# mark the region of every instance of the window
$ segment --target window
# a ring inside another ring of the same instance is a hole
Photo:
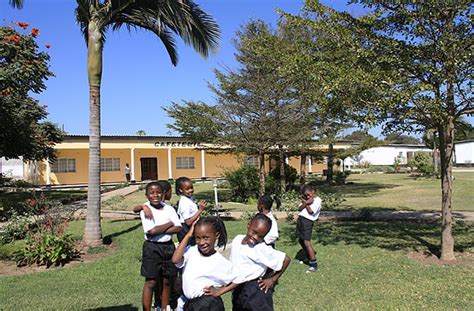
[[[58,158],[52,165],[51,167],[51,171],[55,173],[69,173],[76,172],[76,168],[75,159],[62,158]]]
[[[120,171],[120,158],[101,158],[100,161],[101,171]]]
[[[194,161],[194,157],[176,157],[176,169],[194,169],[195,167]]]
[[[256,156],[247,156],[245,159],[245,165],[254,166],[254,167],[258,167],[258,157]]]

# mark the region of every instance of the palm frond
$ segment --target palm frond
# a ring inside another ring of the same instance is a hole
[[[21,9],[23,8],[23,0],[9,0],[9,4],[14,8]]]

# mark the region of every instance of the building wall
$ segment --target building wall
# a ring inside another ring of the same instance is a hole
[[[474,141],[472,142],[467,142],[457,143],[455,146],[455,164],[462,165],[473,165],[474,163]]]
[[[382,146],[365,150],[360,153],[360,158],[359,163],[364,162],[368,162],[372,165],[394,165],[395,158],[399,158],[402,162],[399,164],[407,164],[408,156],[408,152],[420,152],[418,151],[426,152],[430,152],[432,150],[424,147],[392,146]]]
[[[22,159],[10,159],[8,160],[1,156],[0,161],[0,173],[5,176],[10,177],[17,179],[23,179],[24,177],[24,167]]]

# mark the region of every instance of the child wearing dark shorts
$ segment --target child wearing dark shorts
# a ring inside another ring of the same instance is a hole
[[[143,310],[151,310],[151,306],[154,289],[157,286],[162,289],[161,296],[161,309],[167,309],[169,302],[170,292],[177,274],[177,269],[171,261],[175,248],[171,235],[181,231],[181,225],[178,217],[174,209],[170,206],[163,203],[162,198],[163,193],[160,184],[156,182],[151,182],[146,187],[146,195],[149,201],[146,203],[147,207],[153,214],[153,219],[146,218],[143,211],[140,212],[145,240],[143,245],[142,256],[141,275],[145,277],[145,282],[142,297]]]
[[[316,258],[314,249],[311,243],[311,239],[314,222],[318,219],[321,207],[321,199],[317,196],[316,191],[311,185],[307,184],[302,189],[303,198],[299,207],[300,213],[298,214],[297,225],[297,233],[299,242],[310,266],[306,272],[309,273],[316,271],[318,268],[318,264]],[[304,261],[299,262],[304,264]]]

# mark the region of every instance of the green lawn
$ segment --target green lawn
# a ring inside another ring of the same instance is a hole
[[[338,310],[357,309],[361,310],[416,309],[445,310],[449,309],[474,310],[474,271],[473,267],[451,266],[426,266],[411,260],[406,255],[407,251],[428,249],[438,242],[440,226],[405,223],[318,223],[313,237],[319,241],[316,246],[321,270],[309,275],[305,274],[306,266],[299,265],[295,257],[300,249],[293,238],[294,224],[280,222],[281,240],[276,245],[293,259],[286,273],[282,276],[274,296],[275,310]],[[107,239],[120,246],[116,252],[96,262],[83,264],[70,268],[57,268],[50,271],[11,277],[0,277],[0,310],[43,310],[73,310],[94,309],[135,310],[141,309],[141,294],[143,279],[139,274],[142,238],[141,224],[137,221],[116,220],[103,222],[103,232]],[[474,252],[474,227],[457,225],[454,230],[458,250]],[[232,221],[226,223],[230,237],[244,232],[246,225],[241,221]],[[71,231],[79,239],[84,224],[82,221],[72,223]],[[230,310],[230,294],[224,296],[227,310]]]
[[[437,211],[441,210],[441,195],[440,180],[435,178],[418,178],[412,177],[407,174],[353,174],[348,177],[348,184],[341,186],[328,186],[322,183],[320,189],[325,192],[333,192],[343,195],[347,199],[338,209],[351,209],[376,208],[400,210]],[[474,211],[474,194],[472,190],[474,183],[474,173],[455,172],[453,207],[455,211]],[[104,203],[104,209],[130,210],[136,205],[146,201],[144,191],[140,191],[123,198],[116,198]],[[219,189],[219,200],[224,210],[233,211],[254,211],[256,205],[230,202],[230,191],[226,189]],[[212,182],[195,184],[196,199],[206,199],[213,203],[214,197]],[[170,202],[177,203],[178,198],[175,194]]]

